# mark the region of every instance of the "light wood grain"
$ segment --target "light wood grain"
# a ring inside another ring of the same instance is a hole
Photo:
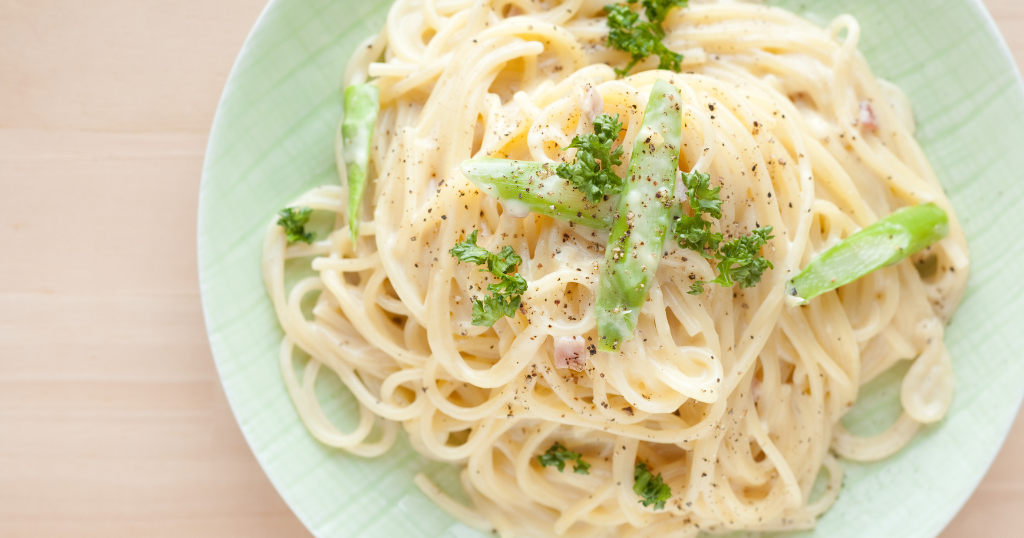
[[[113,536],[270,537],[310,536],[267,481],[241,436],[218,381],[206,339],[198,290],[195,251],[197,193],[208,128],[234,57],[263,6],[263,0],[0,0],[0,537],[109,537]],[[941,537],[1020,536],[1024,523],[1024,459],[1024,420],[1019,420],[1001,454],[970,502]],[[1024,57],[1024,1],[986,0],[1019,60]]]

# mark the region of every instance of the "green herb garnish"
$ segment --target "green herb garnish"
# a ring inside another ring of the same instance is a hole
[[[644,8],[648,20],[659,25],[663,23],[668,13],[671,9],[676,7],[683,8],[687,6],[688,0],[641,0],[641,4]],[[627,0],[628,3],[635,4],[637,0]]]
[[[703,219],[705,213],[718,220],[722,217],[721,208],[720,187],[711,187],[709,174],[696,171],[682,174],[683,182],[687,189],[688,203],[694,212],[694,216],[683,215],[676,220],[675,232],[680,246],[697,252],[707,259],[717,258],[719,262],[717,266],[718,276],[710,282],[727,289],[738,282],[742,288],[752,287],[758,284],[764,271],[773,267],[770,261],[760,255],[760,250],[771,238],[772,226],[757,229],[732,241],[722,244],[723,237],[721,233],[711,232],[711,222]],[[703,293],[706,282],[696,281],[691,285],[690,294],[697,295]]]
[[[769,226],[755,230],[751,233],[724,244],[715,256],[720,260],[717,267],[719,274],[711,283],[717,284],[724,288],[732,287],[735,283],[739,283],[741,288],[748,288],[756,286],[760,281],[763,274],[767,269],[773,268],[772,263],[760,254],[761,247],[775,236],[770,235],[773,228]],[[704,282],[698,281],[691,286],[690,294],[697,295],[703,292]]]
[[[581,453],[571,451],[556,441],[545,453],[538,456],[538,460],[543,467],[556,466],[560,472],[564,470],[567,461],[574,461],[574,472],[581,474],[589,474],[590,463],[583,461]]]
[[[666,36],[662,24],[670,9],[677,7],[685,7],[688,0],[641,0],[648,21],[642,21],[639,14],[625,4],[608,5],[604,8],[608,15],[609,35],[606,42],[608,46],[630,54],[632,61],[624,68],[614,70],[618,76],[625,76],[638,63],[653,54],[659,57],[659,69],[680,70],[683,56],[668,49],[661,40]],[[635,4],[638,0],[628,0],[628,4]]]
[[[661,473],[654,475],[650,472],[646,463],[642,462],[638,462],[635,467],[634,474],[635,483],[633,487],[634,492],[642,498],[640,502],[646,507],[653,505],[655,510],[664,509],[666,501],[671,497],[671,491],[668,485],[664,483]]]
[[[527,291],[528,284],[522,276],[513,272],[522,260],[510,246],[506,246],[496,255],[477,245],[477,233],[475,229],[465,241],[457,243],[450,252],[460,263],[464,261],[480,265],[486,264],[487,268],[481,271],[488,272],[499,279],[498,283],[488,285],[487,290],[493,294],[481,299],[474,299],[472,311],[473,315],[472,324],[476,326],[491,326],[503,317],[514,317],[516,311],[522,304],[521,295]]]
[[[284,228],[289,242],[305,241],[308,245],[312,243],[316,235],[314,232],[306,232],[304,228],[305,224],[307,224],[313,210],[308,207],[300,207],[298,208],[285,208],[278,213],[279,217],[277,224]]]
[[[710,188],[710,174],[695,171],[690,173],[682,173],[682,180],[687,189],[688,201],[694,212],[694,216],[683,215],[675,221],[675,234],[681,247],[695,251],[707,259],[712,259],[723,239],[723,234],[711,231],[711,222],[704,219],[702,214],[708,214],[715,218],[721,218],[721,210],[720,187]]]
[[[714,252],[718,249],[723,237],[721,233],[711,231],[711,222],[704,219],[699,215],[693,217],[682,215],[675,222],[675,231],[680,247],[695,251],[705,258],[710,259],[714,258]]]
[[[722,217],[721,210],[720,187],[711,188],[710,183],[710,174],[695,171],[694,172],[682,174],[682,179],[687,189],[688,198],[688,202],[696,214],[708,214],[715,218],[719,219]]]
[[[594,119],[594,133],[575,137],[566,150],[576,148],[577,152],[573,163],[562,163],[555,169],[558,176],[569,181],[572,185],[582,192],[591,203],[598,203],[606,196],[621,193],[624,181],[612,170],[612,166],[621,165],[622,148],[611,149],[623,127],[617,115],[613,117],[603,113]]]

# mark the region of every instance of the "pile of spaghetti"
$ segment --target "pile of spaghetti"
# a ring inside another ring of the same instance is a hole
[[[357,50],[345,73],[345,85],[373,90],[351,99],[339,137],[341,185],[317,188],[292,203],[267,230],[262,264],[266,285],[285,333],[281,348],[282,373],[298,412],[317,440],[368,458],[390,449],[401,426],[415,449],[430,459],[458,464],[469,506],[453,501],[421,476],[416,482],[439,505],[470,525],[509,536],[692,537],[701,531],[809,529],[839,496],[843,473],[836,456],[857,460],[883,459],[908,443],[921,425],[941,420],[952,398],[954,380],[942,333],[966,286],[967,245],[948,200],[916,141],[910,103],[896,87],[875,78],[858,50],[859,24],[847,15],[823,29],[784,10],[748,4],[706,1],[606,5],[592,0],[397,0],[383,29]],[[899,224],[899,210],[925,208],[941,213],[942,235],[847,279],[827,273],[866,236]],[[863,385],[902,360],[913,361],[902,383],[900,419],[877,438],[856,438],[839,423]],[[332,369],[359,402],[360,419],[353,431],[341,431],[327,419],[313,389],[319,371]],[[601,288],[615,271],[633,264],[627,242],[641,245],[643,281],[631,290]],[[669,220],[641,234],[628,203],[646,205],[652,192]],[[336,213],[334,231],[316,238],[301,228],[310,211]],[[673,155],[653,164],[678,169],[653,179],[661,190],[646,189],[639,170],[659,152]],[[313,275],[286,289],[286,260],[311,257]],[[819,290],[793,298],[812,269],[825,276]],[[607,304],[607,293],[629,294],[635,308]],[[812,487],[823,469],[829,478],[824,494],[811,498]],[[312,357],[296,375],[296,347]],[[678,130],[652,124],[657,113]],[[316,296],[311,313],[301,307],[306,296]],[[746,247],[746,266],[731,252]]]

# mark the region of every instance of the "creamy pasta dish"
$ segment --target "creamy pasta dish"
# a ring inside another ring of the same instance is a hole
[[[967,286],[968,248],[952,207],[916,140],[910,102],[896,86],[875,77],[857,48],[861,30],[853,16],[838,17],[825,29],[777,7],[723,0],[646,0],[618,4],[587,0],[396,0],[382,29],[356,49],[344,74],[344,111],[336,142],[340,181],[286,201],[267,229],[261,267],[284,334],[279,356],[283,378],[302,421],[319,441],[365,458],[388,452],[401,429],[421,455],[458,466],[468,503],[454,500],[421,475],[415,481],[439,506],[472,527],[510,537],[694,537],[700,532],[807,530],[840,496],[843,471],[838,459],[879,460],[900,451],[922,426],[942,420],[952,400],[954,380],[942,333]],[[840,424],[865,384],[904,360],[912,362],[901,384],[902,415],[883,434],[864,439]],[[340,429],[326,417],[313,387],[325,368],[335,373],[359,403],[355,429]],[[300,260],[314,273],[291,284],[285,269]],[[316,233],[308,221],[314,213],[330,214],[334,228]],[[823,493],[811,493],[819,476],[827,478]]]

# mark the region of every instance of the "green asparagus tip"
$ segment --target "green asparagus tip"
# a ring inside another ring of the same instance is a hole
[[[680,90],[660,78],[654,84],[637,138],[641,143],[634,144],[627,177],[617,207],[617,217],[612,228],[599,278],[595,307],[600,350],[617,352],[623,343],[633,338],[639,315],[660,262],[665,235],[671,226],[672,203],[681,138]]]
[[[341,148],[339,152],[346,168],[349,193],[348,208],[350,233],[353,244],[357,241],[360,218],[359,213],[366,184],[372,137],[379,110],[379,87],[369,84],[355,84],[347,87],[344,92],[344,115],[341,125]]]
[[[803,271],[787,283],[785,292],[789,306],[806,305],[812,298],[854,281],[878,269],[896,264],[946,237],[949,232],[948,215],[933,202],[901,209],[852,235],[811,261]]]
[[[556,165],[545,163],[489,158],[475,158],[464,161],[460,167],[464,175],[484,193],[501,201],[505,210],[518,217],[525,217],[531,213],[543,215],[596,229],[610,229],[614,217],[615,209],[613,198],[593,203],[567,180],[556,173]]]

